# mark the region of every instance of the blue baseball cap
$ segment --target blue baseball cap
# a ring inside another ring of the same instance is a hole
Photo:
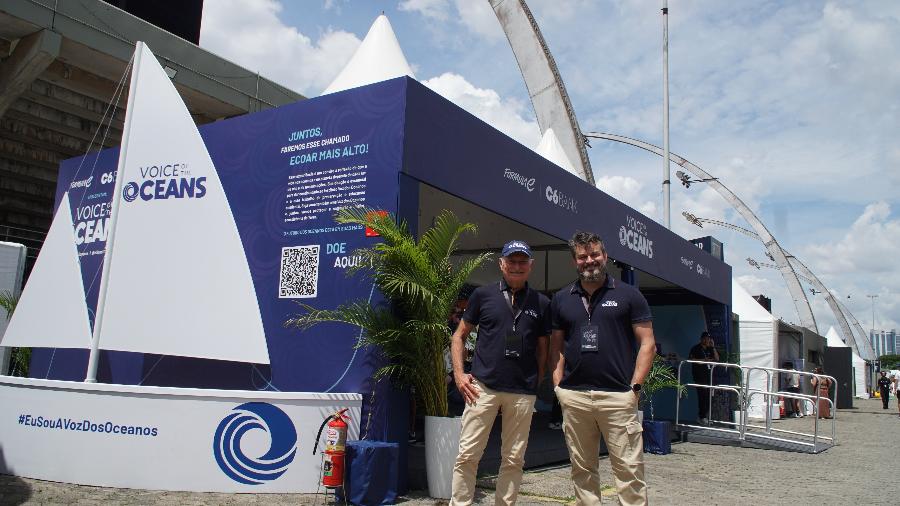
[[[505,244],[502,250],[501,257],[507,257],[515,253],[522,253],[526,255],[530,258],[532,257],[531,251],[528,245],[523,241],[518,240],[514,240]]]

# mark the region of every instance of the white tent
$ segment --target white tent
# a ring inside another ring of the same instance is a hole
[[[777,320],[743,289],[737,281],[732,278],[732,311],[739,316],[740,365],[772,368],[776,367],[777,335]],[[764,418],[766,398],[761,395],[755,395],[750,398],[751,403],[748,409],[748,416],[754,418]],[[749,389],[768,391],[766,374],[760,371],[754,371],[750,374]],[[773,378],[774,388],[778,388],[778,378]]]
[[[344,68],[322,93],[324,95],[362,86],[406,75],[415,78],[413,73],[405,57],[387,17],[383,14],[378,16],[370,28],[365,38]]]
[[[580,176],[570,161],[552,128],[548,128],[544,133],[540,142],[535,149],[535,152],[558,166],[575,175]]]
[[[853,369],[855,390],[854,395],[859,398],[868,398],[868,393],[866,387],[866,370],[867,366],[865,360],[851,351],[851,361]],[[832,347],[849,347],[839,336],[832,325],[825,335],[827,342],[827,346]]]

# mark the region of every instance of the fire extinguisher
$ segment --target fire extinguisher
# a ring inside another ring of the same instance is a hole
[[[315,455],[322,431],[327,425],[326,438],[326,448],[324,453],[322,473],[322,484],[327,488],[340,488],[343,484],[345,453],[348,426],[347,422],[350,418],[344,413],[348,410],[345,408],[326,418],[320,427],[316,436],[313,454]]]

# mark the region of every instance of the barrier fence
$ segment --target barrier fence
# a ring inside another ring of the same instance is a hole
[[[715,419],[711,401],[705,415],[706,423],[694,423],[682,422],[681,397],[677,397],[675,426],[676,430],[735,441],[743,445],[818,453],[835,445],[835,428],[837,385],[835,377],[790,369],[781,369],[692,360],[686,360],[679,363],[677,374],[679,384],[695,391],[700,395],[714,396],[720,392],[731,392],[737,400],[732,419]],[[773,426],[773,408],[780,400],[798,399],[802,409],[808,409],[814,418],[812,433]],[[807,394],[783,391],[779,387],[779,377],[797,374],[802,380],[816,380],[815,394]],[[709,367],[709,383],[682,382],[684,365]],[[754,399],[763,397],[764,416],[752,419],[763,419],[763,424],[750,421],[749,411]],[[821,402],[829,406],[830,435],[823,434],[820,419]],[[716,372],[724,369],[736,384],[715,384]],[[822,397],[818,386],[824,379],[830,382],[829,396]],[[764,374],[764,388],[751,387],[751,379],[756,379]]]

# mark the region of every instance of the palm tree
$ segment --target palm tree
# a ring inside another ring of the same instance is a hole
[[[666,388],[672,388],[676,390],[676,395],[684,396],[686,392],[686,387],[680,384],[669,365],[661,355],[655,355],[649,372],[644,381],[641,391],[641,400],[640,404],[642,408],[649,401],[651,420],[655,420],[653,404],[653,396],[656,392]]]
[[[373,307],[361,300],[341,305],[334,309],[318,309],[306,304],[299,303],[305,312],[287,320],[285,326],[304,329],[321,322],[343,322],[363,329],[363,337],[357,347],[373,345],[378,347],[387,362],[373,376],[377,380],[387,377],[397,386],[414,386],[418,400],[417,404],[428,416],[448,416],[445,357],[449,344],[448,320],[459,293],[468,278],[491,254],[483,253],[459,262],[450,261],[463,233],[477,233],[475,224],[460,222],[452,212],[445,210],[436,219],[431,227],[416,240],[404,221],[397,221],[393,215],[362,208],[353,209],[345,208],[335,214],[336,223],[364,225],[378,233],[384,241],[354,253],[362,258],[357,266],[349,270],[351,274],[361,270],[370,273],[377,288],[391,302],[390,307]]]

